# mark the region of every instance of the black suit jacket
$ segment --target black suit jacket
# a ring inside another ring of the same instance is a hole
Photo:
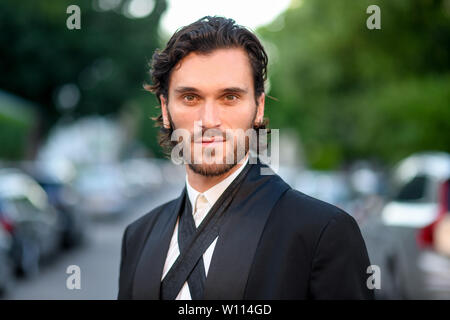
[[[212,258],[205,285],[204,298],[221,300],[260,299],[373,299],[374,293],[365,285],[369,276],[366,271],[370,264],[366,248],[357,223],[349,214],[334,206],[308,196],[291,188],[277,175],[260,176],[260,169],[266,166],[258,161],[250,170],[241,185],[239,191],[226,214],[231,215],[226,225],[222,226]],[[185,187],[180,197],[158,207],[129,225],[123,234],[118,299],[159,299],[162,272],[170,242],[185,193]]]

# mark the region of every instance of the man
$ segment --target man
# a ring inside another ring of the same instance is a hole
[[[172,150],[174,144],[170,137],[174,130],[183,130],[191,134],[183,139],[183,157],[186,161],[186,185],[179,197],[156,208],[128,226],[123,236],[118,299],[373,299],[373,293],[366,285],[369,276],[366,272],[370,264],[364,242],[355,220],[342,210],[292,189],[276,174],[262,176],[261,171],[269,168],[249,152],[249,141],[240,139],[243,131],[265,127],[264,112],[264,81],[266,77],[267,57],[264,49],[255,35],[232,20],[219,17],[205,17],[175,32],[165,49],[154,53],[151,72],[153,84],[146,88],[156,94],[161,104],[161,115],[156,119],[161,127],[160,144]],[[231,154],[234,162],[226,161]],[[196,129],[203,134],[196,136]]]

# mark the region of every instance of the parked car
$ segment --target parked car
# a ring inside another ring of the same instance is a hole
[[[87,222],[85,214],[80,210],[78,210],[78,205],[80,201],[80,196],[72,185],[68,182],[63,181],[60,177],[45,168],[47,167],[38,162],[23,162],[21,166],[44,190],[47,194],[50,205],[56,209],[58,214],[58,222],[63,232],[61,246],[64,248],[68,248],[82,244],[85,238],[85,233]]]
[[[12,245],[12,240],[11,236],[7,231],[1,223],[0,225],[0,297],[5,296],[11,288],[14,279],[13,264],[10,254]]]
[[[450,195],[450,153],[428,152],[415,154],[401,161],[394,170],[394,182],[398,190],[394,197],[386,204],[381,213],[380,220],[363,231],[372,263],[381,266],[382,289],[377,293],[380,298],[387,299],[393,298],[400,299],[450,299],[450,209],[449,205]]]
[[[51,206],[48,201],[47,195],[40,185],[29,176],[17,169],[0,169],[0,221],[5,228],[11,235],[13,241],[11,251],[11,256],[18,271],[26,276],[35,275],[39,269],[39,264],[41,261],[51,257],[59,250],[59,245],[61,241],[62,233],[58,223],[58,214]]]

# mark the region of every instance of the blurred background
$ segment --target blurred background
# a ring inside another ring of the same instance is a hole
[[[184,182],[184,169],[165,159],[156,139],[157,130],[151,118],[159,112],[157,100],[141,86],[149,81],[148,64],[155,49],[162,48],[176,29],[206,15],[221,15],[232,18],[256,32],[267,50],[270,63],[266,92],[273,98],[266,101],[266,111],[271,128],[280,128],[280,175],[294,188],[343,208],[359,222],[372,264],[380,266],[381,288],[375,290],[378,299],[450,299],[450,0],[327,0],[232,1],[180,0],[93,0],[25,1],[1,0],[0,5],[0,293],[4,299],[115,299],[117,295],[121,238],[126,225],[156,206],[179,195]],[[68,30],[66,7],[75,3],[81,8],[81,29]],[[368,30],[366,7],[375,4],[381,8],[381,30]],[[81,270],[81,290],[69,290],[66,286],[68,265],[78,265]]]

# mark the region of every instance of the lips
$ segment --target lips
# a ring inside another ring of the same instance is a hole
[[[221,137],[204,137],[200,140],[196,142],[199,143],[206,144],[217,143],[224,142],[224,139]]]

